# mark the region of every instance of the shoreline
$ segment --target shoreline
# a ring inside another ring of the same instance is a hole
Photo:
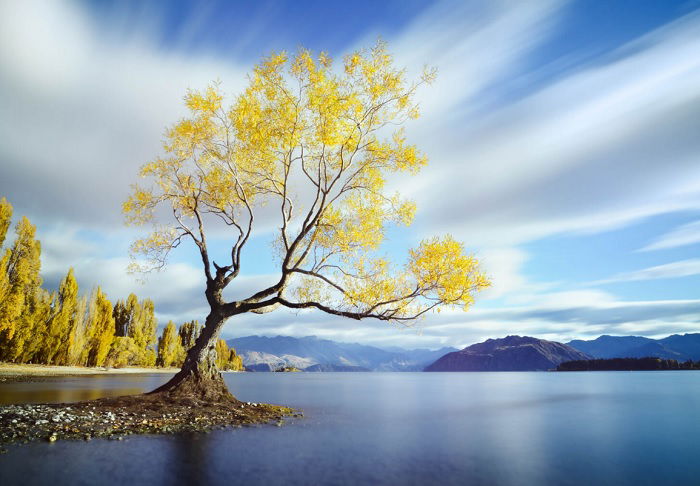
[[[178,372],[180,368],[158,368],[136,367],[114,368],[92,368],[77,366],[59,366],[49,365],[27,364],[0,363],[0,383],[8,382],[36,381],[48,378],[59,377],[91,376],[104,375],[137,374],[174,374]]]
[[[28,364],[0,363],[0,383],[41,381],[53,378],[87,376],[94,376],[140,374],[176,374],[181,368],[169,367],[171,368],[141,367],[107,368],[101,367],[92,368],[77,366],[67,366]],[[221,373],[238,373],[243,371],[221,371]]]
[[[233,398],[219,402],[207,402],[192,398],[182,399],[146,394],[102,398],[80,402],[0,405],[0,453],[7,452],[1,446],[39,441],[107,439],[121,440],[128,436],[145,434],[154,435],[188,432],[208,432],[214,429],[270,424],[281,426],[290,418],[302,418],[303,412],[282,406],[260,403],[243,402]],[[93,376],[141,374],[175,374],[179,368],[140,368],[136,367],[115,369],[36,365],[21,365],[0,363],[0,383],[22,383],[81,376]]]

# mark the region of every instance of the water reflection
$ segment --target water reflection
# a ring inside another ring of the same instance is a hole
[[[0,404],[35,403],[69,403],[106,397],[137,394],[145,392],[155,388],[169,379],[170,375],[166,374],[144,374],[142,375],[129,375],[62,377],[55,377],[45,378],[40,381],[19,383],[15,382],[0,383]]]

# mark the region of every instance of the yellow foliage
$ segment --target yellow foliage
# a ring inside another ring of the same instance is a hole
[[[212,306],[223,305],[221,290],[239,273],[240,251],[252,232],[254,218],[264,204],[278,206],[280,234],[274,245],[281,262],[280,284],[242,302],[255,305],[265,297],[291,307],[314,307],[352,317],[373,317],[395,321],[408,321],[444,304],[466,308],[472,303],[474,294],[490,284],[473,257],[466,255],[462,246],[450,237],[425,241],[411,253],[404,269],[392,264],[379,254],[389,225],[411,225],[416,209],[414,203],[387,191],[387,183],[396,172],[416,175],[428,160],[406,137],[403,124],[420,116],[415,94],[420,85],[431,83],[437,72],[426,69],[417,81],[408,80],[405,70],[396,67],[384,41],[371,48],[350,53],[336,70],[328,53],[315,54],[304,48],[292,55],[282,51],[263,58],[250,74],[248,86],[227,107],[218,82],[201,91],[188,91],[184,101],[190,114],[167,129],[163,155],[144,165],[140,173],[151,185],[136,186],[123,207],[128,224],[153,224],[153,233],[133,243],[132,256],[141,258],[139,270],[160,268],[183,237],[192,239],[200,252],[209,289],[214,289]],[[234,232],[230,263],[214,265],[208,254],[206,227],[214,217],[223,221]],[[170,225],[160,225],[155,215],[167,213],[174,217]],[[296,302],[287,302],[287,293],[296,297]]]
[[[18,319],[25,308],[26,300],[37,291],[41,284],[40,269],[40,243],[34,239],[35,233],[35,228],[25,216],[16,225],[16,239],[11,249],[7,252],[0,263],[3,268],[3,276],[0,284],[2,295],[0,303],[0,332],[6,340],[11,340],[18,326]]]
[[[6,235],[7,231],[9,228],[13,211],[12,205],[3,197],[0,200],[0,248],[2,248]]]
[[[237,355],[235,349],[229,348],[225,340],[219,339],[216,343],[216,351],[217,355],[216,364],[219,369],[223,370],[240,371],[244,369],[241,357]]]
[[[87,340],[83,361],[87,367],[103,366],[108,352],[111,346],[115,330],[115,324],[112,305],[99,286],[91,295],[87,326],[86,332]]]
[[[171,320],[165,327],[158,341],[158,347],[156,363],[157,366],[168,367],[176,365],[180,363],[184,356],[184,350],[175,325]]]

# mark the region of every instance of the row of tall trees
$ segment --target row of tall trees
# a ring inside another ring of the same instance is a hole
[[[156,339],[157,324],[153,302],[149,299],[140,300],[132,293],[125,301],[119,300],[113,305],[99,286],[87,296],[81,296],[72,267],[60,283],[57,291],[50,292],[42,288],[41,270],[41,244],[36,238],[36,229],[25,216],[15,224],[15,238],[10,246],[2,250],[11,222],[13,207],[2,197],[0,203],[0,361],[57,365],[102,366],[181,366],[187,350],[193,345],[202,327],[195,321],[185,323],[178,330],[172,321],[165,327],[160,339]],[[228,364],[221,369],[243,369],[240,359],[222,340],[221,359]]]

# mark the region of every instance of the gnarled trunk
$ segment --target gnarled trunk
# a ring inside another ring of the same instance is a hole
[[[206,319],[204,328],[192,348],[188,351],[182,368],[173,378],[149,394],[166,394],[174,400],[189,399],[196,401],[214,402],[229,401],[237,401],[235,397],[228,391],[221,374],[217,368],[216,363],[217,356],[216,349],[216,343],[226,318],[219,309],[213,308]]]

